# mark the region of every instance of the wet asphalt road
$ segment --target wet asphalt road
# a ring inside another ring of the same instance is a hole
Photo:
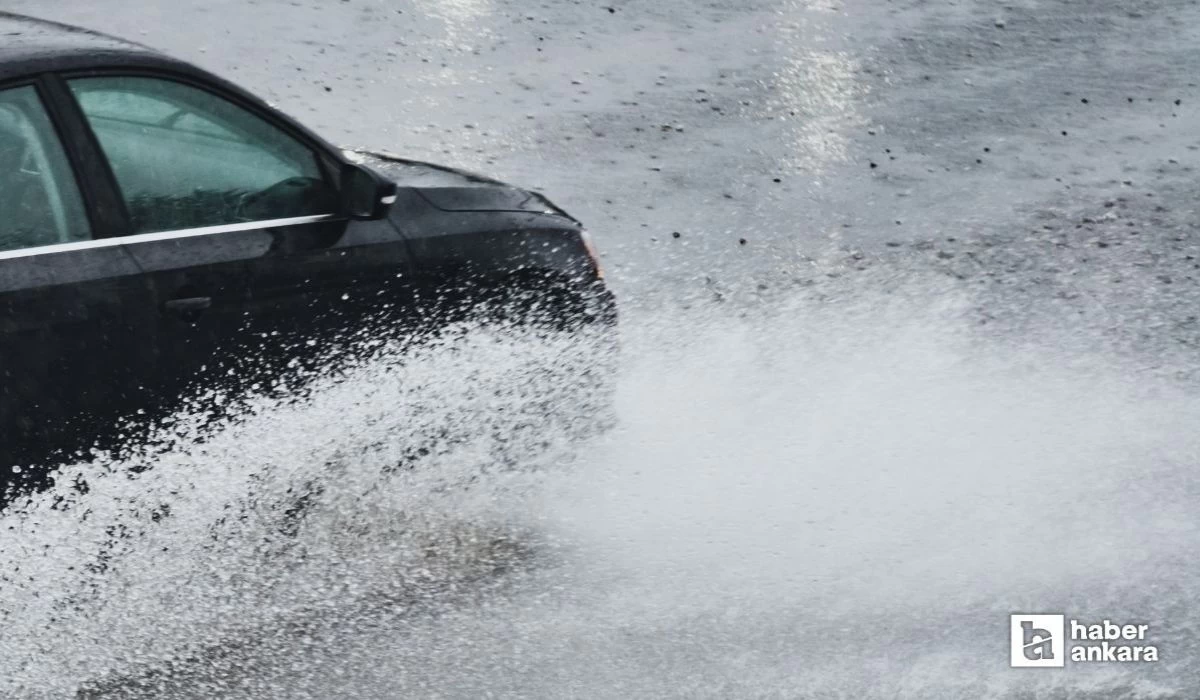
[[[447,0],[443,2],[95,2],[6,0],[4,7],[95,27],[160,47],[244,83],[334,140],[472,168],[545,191],[591,226],[604,247],[619,286],[653,285],[672,272],[668,293],[706,273],[735,279],[787,263],[797,249],[813,254],[841,244],[877,247],[886,242],[995,234],[1018,238],[1035,224],[1038,212],[1152,193],[1165,181],[1185,181],[1196,160],[1199,50],[1196,4],[1180,0],[1006,3],[910,1],[756,0],[749,2],[596,3]],[[1170,208],[1193,208],[1186,198]]]
[[[275,667],[261,693],[484,696],[893,697],[1189,697],[1198,685],[1190,555],[1196,543],[1192,438],[1196,281],[1200,267],[1195,172],[1200,156],[1200,6],[1181,0],[1022,0],[1003,4],[964,1],[518,2],[513,0],[174,2],[2,0],[1,6],[131,37],[238,80],[337,142],[462,166],[543,190],[592,229],[634,325],[654,326],[659,308],[683,298],[781,302],[775,328],[757,339],[769,349],[801,347],[815,330],[817,353],[783,357],[777,376],[744,377],[718,363],[659,357],[633,369],[623,408],[630,432],[605,469],[550,510],[601,557],[532,587],[583,591],[578,599],[542,593],[448,613],[435,624],[400,623],[419,643],[396,638],[385,624],[327,635],[293,687]],[[850,308],[847,318],[789,307],[793,294],[884,303],[912,286],[925,303],[943,279],[969,296],[967,316],[1013,367],[1071,365],[1081,349],[1123,358],[1077,388],[1070,373],[1005,382],[948,380],[937,347],[901,343],[899,353],[870,354],[887,341],[853,327],[853,313],[886,326],[892,316]],[[1152,622],[1175,655],[1161,670],[1111,668],[1040,682],[1004,669],[1006,615],[1025,606]],[[796,433],[823,447],[811,473],[763,470],[761,483],[743,484],[739,473],[772,448],[788,462]],[[739,436],[658,443],[663,434],[722,435],[694,406],[723,406]],[[696,504],[712,506],[712,530],[644,513],[683,513]],[[736,357],[741,344],[705,336],[717,351]],[[1032,523],[1043,518],[1067,538],[1054,539]],[[793,424],[823,426],[831,437],[813,437]],[[943,461],[903,457],[916,445]],[[706,484],[692,468],[718,460]],[[776,418],[796,404],[806,423]],[[800,515],[785,493],[806,493]],[[656,338],[647,330],[633,339],[634,350]],[[808,392],[777,398],[777,386]],[[781,550],[801,563],[777,566]]]

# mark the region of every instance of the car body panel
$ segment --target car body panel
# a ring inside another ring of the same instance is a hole
[[[413,187],[427,194],[433,192],[430,202],[447,211],[531,211],[555,214],[576,224],[580,223],[539,192],[518,188],[498,180],[459,168],[404,158],[386,153],[365,151],[347,151],[347,155],[354,161],[369,165],[394,181],[401,187]],[[503,199],[496,197],[495,192],[504,192]],[[498,207],[496,201],[504,202]],[[479,197],[474,201],[468,197]],[[443,191],[442,197],[436,194]]]
[[[583,238],[582,225],[542,195],[458,169],[386,155],[343,152],[246,91],[218,77],[139,45],[85,30],[0,12],[0,90],[20,84],[36,85],[72,162],[92,226],[94,240],[0,253],[0,468],[98,444],[95,436],[120,437],[128,425],[147,426],[206,388],[244,389],[278,376],[282,367],[321,361],[332,348],[352,346],[357,340],[411,333],[415,324],[445,323],[458,316],[430,312],[468,305],[513,285],[575,288],[612,321],[615,307]],[[135,235],[110,166],[65,82],[76,77],[99,75],[147,76],[187,83],[218,95],[276,125],[317,153],[335,189],[349,164],[366,165],[399,186],[385,218],[358,221],[339,214]]]
[[[418,266],[428,275],[440,275],[447,281],[457,279],[491,283],[515,273],[532,268],[551,270],[572,279],[593,279],[595,272],[580,237],[581,229],[575,224],[556,215],[528,212],[492,211],[447,212],[434,206],[420,189],[402,188],[391,214],[392,220],[408,239]]]
[[[568,278],[594,279],[598,272],[584,244],[582,225],[543,195],[459,169],[374,153],[356,153],[357,159],[394,180],[401,188],[390,218],[410,241],[418,265],[450,276],[464,274],[455,270],[469,270],[492,281],[533,266],[554,271]]]
[[[109,246],[92,249],[77,249],[0,259],[0,399],[0,424],[3,428],[5,468],[41,457],[46,444],[65,451],[82,446],[73,436],[95,433],[115,425],[126,407],[147,406],[146,386],[150,370],[158,354],[157,339],[140,331],[155,322],[155,312],[144,294],[142,271],[124,246]]]

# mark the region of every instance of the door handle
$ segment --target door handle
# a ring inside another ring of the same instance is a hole
[[[211,297],[205,296],[193,297],[173,299],[165,302],[164,309],[169,312],[177,314],[194,314],[208,309],[212,306],[212,301]]]

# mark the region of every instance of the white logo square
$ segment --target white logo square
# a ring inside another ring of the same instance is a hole
[[[1065,666],[1065,616],[1061,614],[1012,614],[1010,618],[1011,666],[1015,668],[1060,668]]]

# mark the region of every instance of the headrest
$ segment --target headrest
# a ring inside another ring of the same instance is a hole
[[[0,167],[6,170],[21,165],[17,163],[6,163],[5,159],[17,159],[23,156],[28,144],[27,140],[30,134],[30,125],[24,114],[13,106],[0,104]]]

